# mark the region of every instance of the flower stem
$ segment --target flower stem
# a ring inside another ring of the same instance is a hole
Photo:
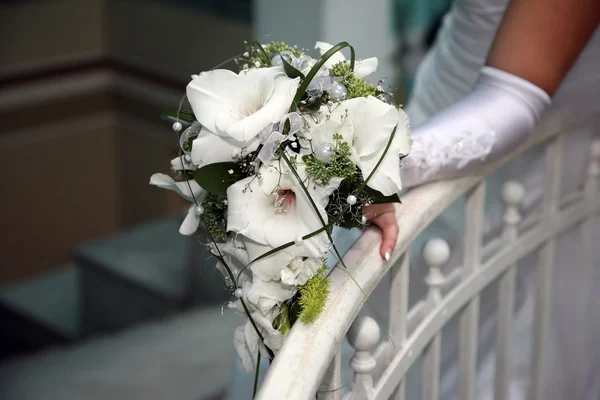
[[[260,348],[258,349],[257,364],[255,374],[254,382],[253,395],[253,399],[256,395],[257,389],[260,369],[261,357]]]

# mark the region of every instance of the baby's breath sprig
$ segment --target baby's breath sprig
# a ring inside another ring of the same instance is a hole
[[[227,211],[227,201],[226,196],[212,193],[208,193],[202,203],[202,207],[205,208],[201,218],[207,230],[216,242],[227,242],[227,232],[226,230],[227,224],[225,216]]]
[[[270,67],[272,58],[276,55],[282,52],[287,51],[291,52],[295,57],[299,57],[305,54],[304,50],[300,50],[297,46],[290,46],[283,42],[272,42],[264,45],[260,45],[263,48],[260,48],[258,43],[249,43],[245,41],[245,47],[246,51],[239,57],[235,59],[235,63],[240,66],[241,70],[252,68],[257,68]]]

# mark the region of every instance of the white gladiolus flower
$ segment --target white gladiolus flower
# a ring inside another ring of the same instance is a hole
[[[375,169],[374,174],[366,185],[388,196],[398,193],[402,188],[399,171],[400,165],[399,156],[409,154],[411,147],[409,119],[402,110],[383,102],[375,97],[370,96],[351,99],[344,101],[332,112],[331,117],[308,133],[315,143],[334,143],[333,134],[339,134],[351,145],[352,159],[360,169],[365,181]],[[394,138],[383,160],[376,170],[375,168],[380,159],[394,129],[396,128]]]
[[[354,74],[360,78],[364,78],[372,73],[377,69],[378,64],[378,60],[376,57],[373,57],[362,60],[355,60]],[[331,56],[325,64],[325,68],[330,68],[339,63],[347,61],[344,55],[339,51],[332,56]],[[318,41],[315,45],[315,49],[319,50],[322,56],[334,46],[332,44]]]
[[[323,226],[309,199],[295,177],[283,161],[272,166],[262,166],[259,171],[260,177],[254,176],[239,181],[229,187],[227,191],[228,202],[227,229],[241,235],[240,240],[244,242],[251,261],[270,250],[309,234],[319,229]],[[264,280],[279,280],[281,268],[285,266],[296,256],[319,257],[323,255],[322,242],[326,236],[324,231],[304,241],[302,245],[292,245],[249,266],[255,275]],[[342,179],[332,179],[328,187],[305,183],[323,219],[327,224],[327,215],[325,211],[329,196],[339,185]],[[301,177],[306,177],[301,164],[296,168]]]
[[[269,125],[280,121],[287,112],[299,85],[299,78],[294,79],[287,77],[282,67],[272,67],[243,71],[238,74],[228,70],[213,70],[196,77],[187,85],[187,96],[197,120],[207,129],[217,135],[240,142],[247,143],[256,138],[261,131]]]

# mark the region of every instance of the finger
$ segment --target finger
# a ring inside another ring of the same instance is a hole
[[[378,217],[371,221],[379,226],[383,233],[383,238],[382,243],[380,247],[380,254],[384,260],[389,260],[393,251],[395,247],[398,236],[399,230],[396,220],[395,215],[391,213],[387,213]]]

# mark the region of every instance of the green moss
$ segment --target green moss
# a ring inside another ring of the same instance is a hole
[[[356,165],[351,160],[351,156],[350,145],[342,139],[342,135],[334,134],[335,147],[335,151],[328,163],[321,161],[313,154],[308,155],[303,157],[306,167],[306,172],[315,182],[324,186],[328,185],[332,178],[336,177],[341,178],[352,178],[356,175],[357,169]]]
[[[323,267],[317,271],[318,272],[299,289],[300,295],[298,302],[301,308],[298,318],[304,323],[307,324],[314,322],[322,312],[324,309],[327,298],[329,294],[329,281],[326,273],[327,267],[323,261]]]
[[[227,242],[226,221],[225,216],[227,211],[226,196],[209,193],[201,204],[204,209],[204,212],[201,218],[211,236],[213,237],[216,242]]]
[[[351,70],[348,62],[339,62],[333,66],[330,72],[332,76],[343,78],[341,82],[347,87],[347,98],[350,99],[359,97],[376,96],[376,87],[373,85],[368,83],[363,79],[356,76]]]

